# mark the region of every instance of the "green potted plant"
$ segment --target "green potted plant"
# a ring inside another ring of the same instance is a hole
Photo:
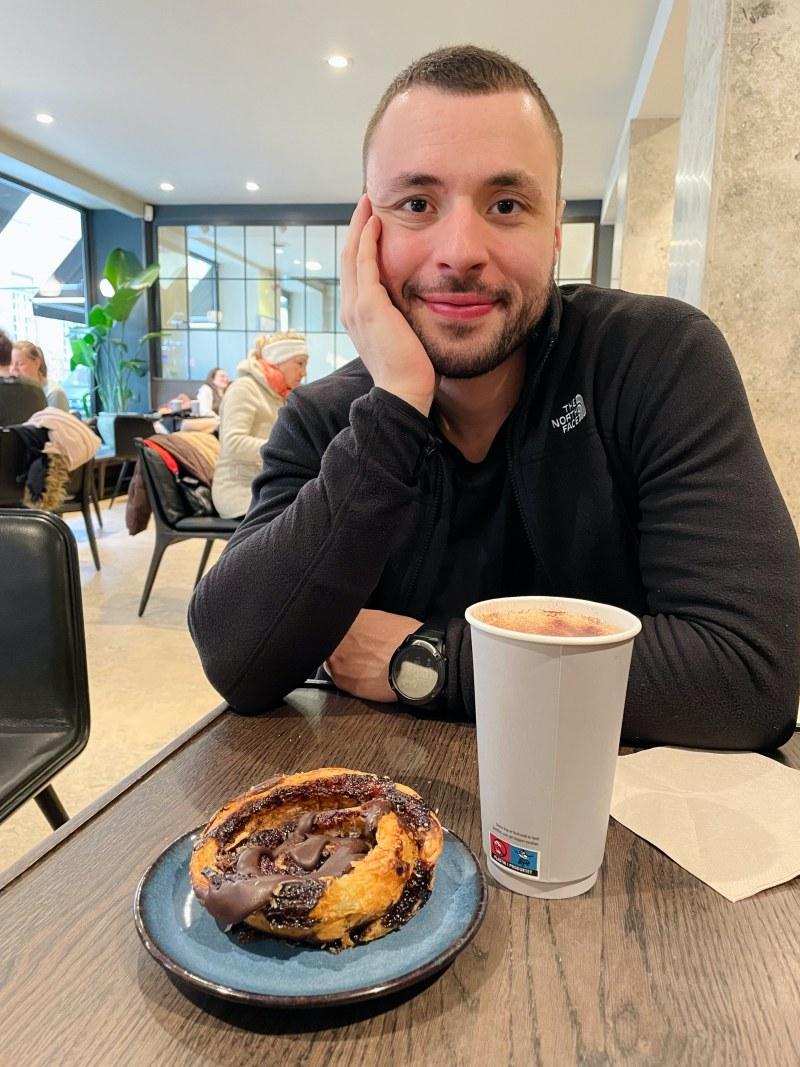
[[[113,424],[113,415],[126,412],[134,394],[131,384],[134,377],[144,377],[147,372],[147,359],[142,356],[142,349],[151,338],[163,336],[163,331],[146,333],[138,339],[134,353],[130,353],[125,334],[126,325],[135,306],[159,275],[159,264],[154,264],[144,269],[134,253],[115,247],[108,256],[103,273],[110,295],[105,304],[93,306],[88,317],[88,325],[75,330],[70,339],[72,353],[71,370],[84,365],[92,375],[92,389],[84,398],[84,407],[88,415],[92,406],[100,413],[108,413]],[[99,422],[101,435],[110,443],[105,427]]]

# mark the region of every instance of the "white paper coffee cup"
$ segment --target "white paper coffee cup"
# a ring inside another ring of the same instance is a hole
[[[603,858],[633,642],[642,627],[638,618],[621,608],[585,600],[557,597],[529,596],[487,600],[471,606],[465,611],[472,635],[483,848],[491,875],[500,885],[530,896],[557,898],[579,895],[593,887]],[[479,617],[483,612],[532,608],[589,616],[617,628],[618,632],[595,636],[547,636],[490,626]]]

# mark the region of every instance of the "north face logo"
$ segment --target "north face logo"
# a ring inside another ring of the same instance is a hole
[[[564,413],[555,419],[551,419],[552,426],[556,429],[561,429],[564,434],[573,429],[584,419],[587,413],[585,403],[581,394],[577,394],[574,398],[564,405],[562,409]]]

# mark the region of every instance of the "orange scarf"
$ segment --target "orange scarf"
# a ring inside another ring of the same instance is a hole
[[[271,388],[285,400],[290,390],[283,374],[279,367],[271,364],[262,359],[259,361],[267,384]]]

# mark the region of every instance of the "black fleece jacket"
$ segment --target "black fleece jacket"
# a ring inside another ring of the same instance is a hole
[[[733,749],[770,749],[786,742],[794,729],[800,682],[800,558],[796,534],[759,442],[736,365],[718,329],[702,313],[680,301],[572,285],[555,291],[547,316],[530,343],[527,379],[507,433],[510,476],[543,593],[615,603],[641,617],[644,627],[635,642],[623,726],[624,741]],[[218,562],[199,584],[190,606],[189,625],[209,680],[232,706],[246,714],[266,710],[311,675],[338,644],[363,606],[423,618],[447,539],[449,472],[434,421],[376,386],[358,359],[339,371],[292,393],[263,451],[263,473],[254,481],[252,507]],[[474,718],[470,634],[464,619],[452,619],[447,634],[449,673],[447,716]]]

